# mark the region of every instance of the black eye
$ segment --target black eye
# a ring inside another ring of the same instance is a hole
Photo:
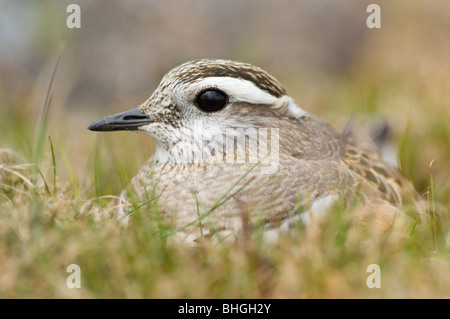
[[[196,99],[196,103],[199,108],[204,111],[209,112],[214,112],[219,110],[226,106],[228,99],[227,95],[221,91],[214,89],[208,89],[199,93]]]

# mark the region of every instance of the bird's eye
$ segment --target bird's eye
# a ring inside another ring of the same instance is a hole
[[[213,112],[218,111],[225,107],[228,102],[228,96],[220,90],[214,89],[208,89],[199,93],[196,98],[196,105],[202,110],[206,112]]]

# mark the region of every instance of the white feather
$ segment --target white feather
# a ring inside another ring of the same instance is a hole
[[[225,77],[208,77],[197,82],[193,85],[196,91],[211,87],[215,87],[223,91],[229,95],[231,102],[245,102],[253,104],[273,104],[277,102],[277,98],[263,90],[259,88],[253,83],[247,80],[237,78]]]

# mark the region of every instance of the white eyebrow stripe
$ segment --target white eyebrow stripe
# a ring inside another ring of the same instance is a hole
[[[208,77],[198,81],[195,85],[197,90],[205,89],[209,87],[214,87],[219,89],[223,91],[229,95],[231,102],[239,101],[240,102],[245,102],[253,104],[273,104],[277,102],[278,98],[257,87],[255,84],[250,81],[242,79],[237,78],[225,77]]]

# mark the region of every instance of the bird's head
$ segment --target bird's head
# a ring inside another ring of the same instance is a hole
[[[225,60],[202,59],[185,63],[173,69],[165,75],[157,88],[145,102],[135,109],[99,119],[91,124],[88,128],[94,131],[132,130],[146,133],[154,139],[157,145],[156,161],[186,161],[191,151],[197,151],[213,140],[215,145],[224,142],[223,134],[232,134],[234,138],[244,137],[252,130],[280,128],[285,120],[309,116],[306,112],[296,105],[283,86],[273,77],[263,70],[250,64]]]

